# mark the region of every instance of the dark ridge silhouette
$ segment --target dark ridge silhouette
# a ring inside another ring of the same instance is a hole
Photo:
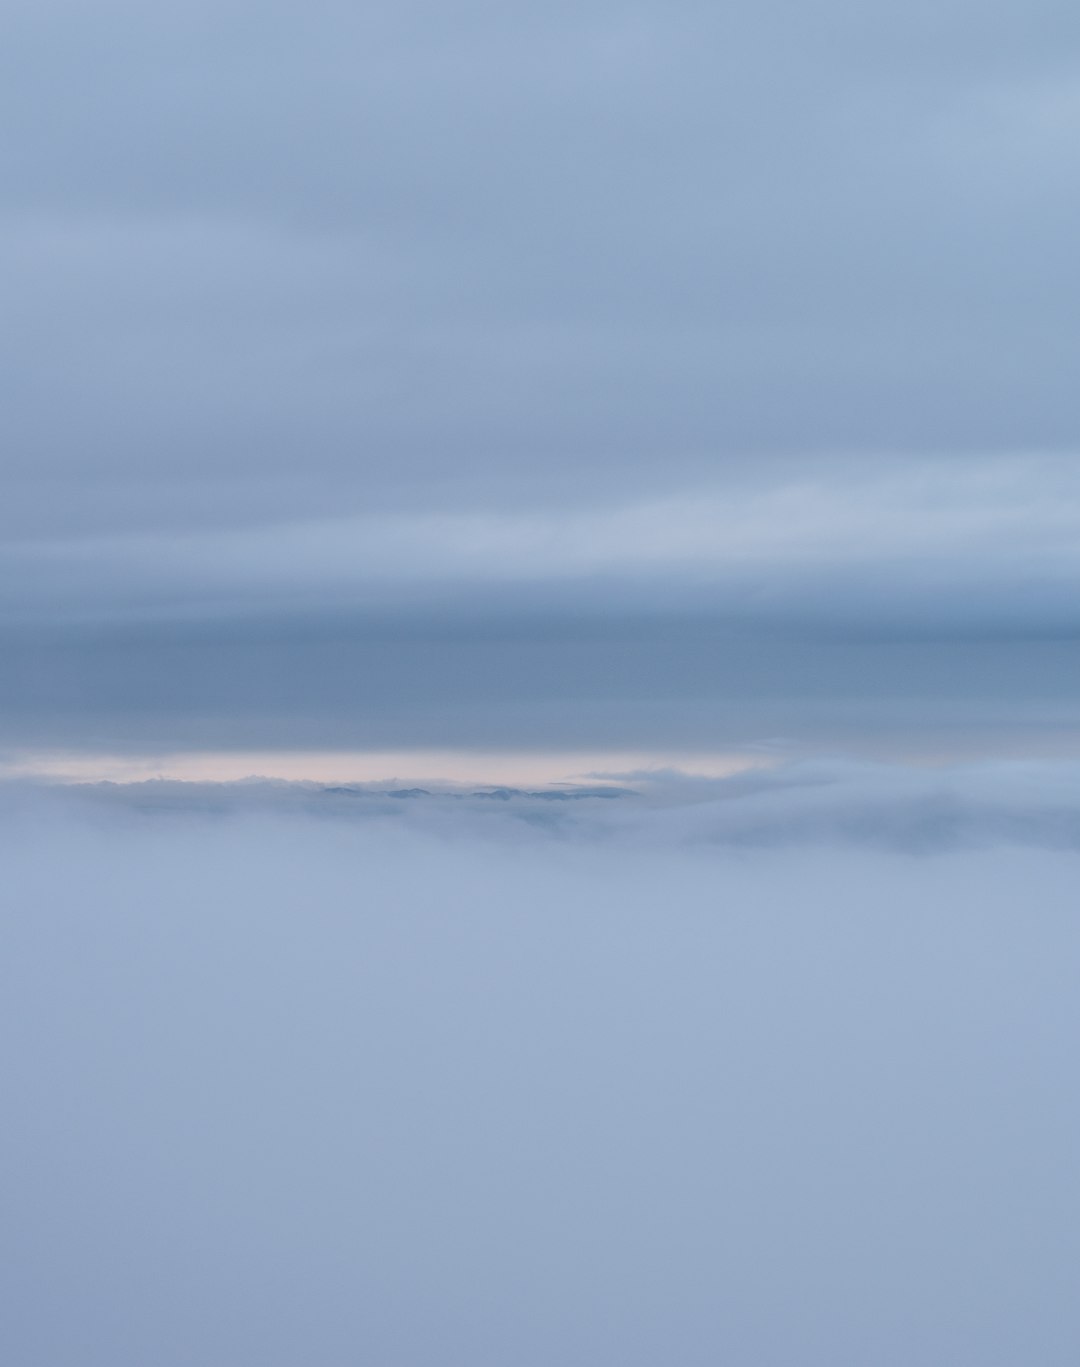
[[[345,786],[322,787],[322,795],[357,797],[390,797],[398,799],[433,798],[450,799],[473,798],[500,801],[523,799],[561,801],[594,798],[610,799],[637,795],[633,789],[606,786],[543,790],[531,790],[502,786],[465,792],[435,792],[419,787],[384,790]]]

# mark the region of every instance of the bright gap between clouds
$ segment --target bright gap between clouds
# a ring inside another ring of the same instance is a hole
[[[332,783],[365,782],[432,782],[531,785],[605,781],[606,776],[671,769],[693,776],[723,777],[774,762],[764,746],[760,752],[683,753],[667,751],[493,751],[447,749],[376,751],[210,751],[164,754],[120,754],[52,751],[11,754],[0,760],[0,778],[36,778],[58,782],[130,782],[158,778],[187,781],[230,782],[254,777]]]

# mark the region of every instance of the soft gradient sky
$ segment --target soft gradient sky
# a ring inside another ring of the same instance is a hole
[[[474,754],[519,757],[633,753],[657,764],[768,746],[917,758],[1075,751],[1080,719],[1080,403],[1074,367],[1080,221],[1080,15],[1053,0],[917,4],[481,3],[101,5],[9,4],[0,95],[8,134],[0,159],[4,499],[0,500],[0,759],[7,769],[189,765],[192,757],[282,754],[388,754],[400,772],[433,750],[464,776]]]
[[[1069,1367],[1080,1363],[1080,1146],[1077,861],[1080,850],[1080,8],[1063,0],[184,0],[7,0],[0,26],[0,912],[0,1363],[33,1367]]]

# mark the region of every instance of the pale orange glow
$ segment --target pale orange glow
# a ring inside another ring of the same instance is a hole
[[[57,782],[130,782],[158,778],[192,781],[234,781],[255,777],[335,783],[358,782],[436,782],[529,785],[605,781],[594,775],[617,775],[644,770],[677,769],[688,774],[719,777],[772,763],[770,756],[751,752],[686,753],[646,751],[547,752],[447,750],[385,751],[216,751],[147,755],[126,755],[52,751],[27,753],[0,760],[0,777],[42,778]]]

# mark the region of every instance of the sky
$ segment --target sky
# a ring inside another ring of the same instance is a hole
[[[1077,861],[1080,856],[1080,398],[1075,359],[1080,256],[1080,9],[1061,0],[574,0],[305,0],[7,0],[0,18],[0,1087],[0,1361],[23,1367],[1070,1367],[1080,1361]]]
[[[0,92],[8,136],[0,160],[4,500],[0,501],[0,771],[60,775],[340,775],[423,774],[435,755],[446,778],[470,776],[479,762],[553,779],[643,763],[712,766],[824,752],[919,763],[1076,754],[1080,513],[1080,415],[1072,360],[1079,204],[1080,18],[1064,3],[821,4],[338,5],[13,3],[6,8]]]

